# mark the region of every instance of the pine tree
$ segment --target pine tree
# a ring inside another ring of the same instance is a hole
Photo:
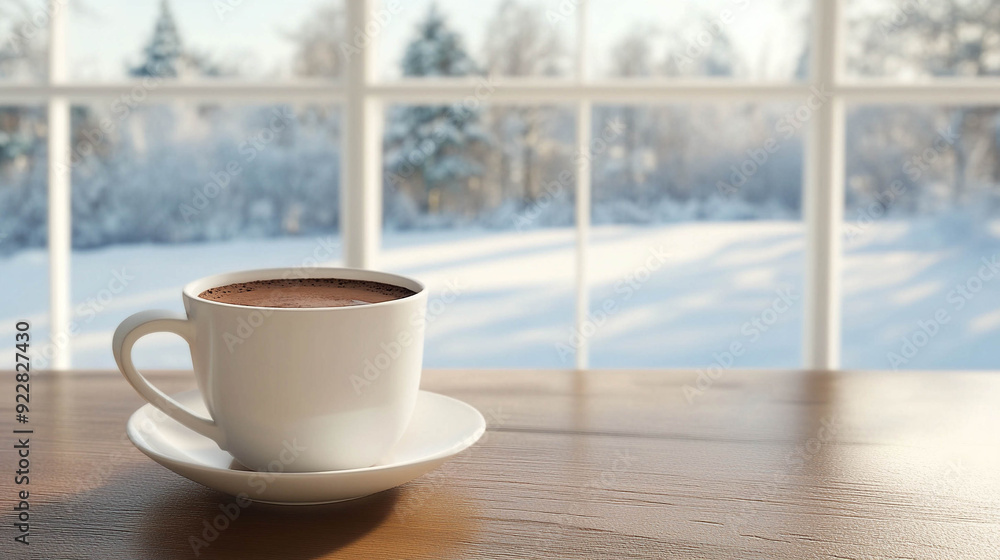
[[[193,51],[185,48],[167,0],[162,0],[160,14],[157,19],[151,39],[143,49],[144,60],[141,64],[128,70],[130,75],[136,77],[149,77],[172,78],[184,77],[188,75],[213,76],[230,76],[238,74],[238,70],[230,65],[217,63],[207,54]]]
[[[418,25],[418,35],[408,46],[402,62],[402,69],[405,76],[464,76],[476,73],[476,65],[466,51],[460,35],[448,28],[445,18],[439,11],[436,4],[432,4],[425,20]]]
[[[443,207],[458,205],[449,203],[449,199],[462,200],[462,194],[471,180],[482,175],[483,169],[474,156],[476,149],[487,141],[480,125],[480,110],[459,104],[451,106],[407,106],[393,111],[385,134],[387,183],[401,193],[409,196],[422,212],[438,213]],[[402,64],[403,75],[410,77],[443,76],[462,76],[476,73],[476,65],[465,49],[460,35],[450,29],[443,16],[433,4],[426,18],[418,25],[417,36],[407,47]]]
[[[158,77],[175,78],[179,76],[185,58],[181,39],[167,0],[162,0],[160,14],[156,22],[152,37],[144,50],[145,60],[138,66],[131,69],[129,73],[136,77]]]

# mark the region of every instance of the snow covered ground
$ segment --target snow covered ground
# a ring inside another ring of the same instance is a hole
[[[738,342],[742,354],[732,357],[731,367],[796,367],[801,363],[803,234],[801,222],[685,223],[652,227],[597,227],[593,231],[589,265],[591,314],[583,333],[574,333],[574,232],[565,228],[524,232],[464,231],[385,233],[380,268],[417,276],[432,286],[431,311],[425,362],[428,367],[571,367],[573,346],[581,335],[590,339],[590,361],[593,367],[705,367],[717,361],[729,363],[726,351]],[[890,351],[908,359],[903,368],[997,368],[1000,364],[1000,278],[971,280],[1000,249],[999,235],[949,238],[923,223],[886,221],[870,225],[856,239],[845,242],[843,365],[852,368],[891,368]],[[114,367],[109,344],[114,327],[131,312],[151,308],[182,309],[179,290],[188,281],[211,273],[244,268],[309,265],[313,255],[321,255],[323,264],[339,264],[338,239],[307,237],[188,245],[135,245],[74,252],[72,263],[73,322],[77,333],[70,340],[73,367]],[[43,367],[47,334],[47,257],[43,251],[26,251],[0,261],[0,289],[16,294],[0,307],[0,336],[11,335],[16,319],[30,318],[35,335],[36,367]],[[184,343],[168,334],[144,338],[137,347],[137,364],[149,368],[183,368],[191,365]],[[434,303],[450,286],[460,294],[452,303]],[[943,309],[949,319],[935,330],[929,322]],[[922,338],[919,321],[933,334]],[[968,298],[954,287],[968,284]]]

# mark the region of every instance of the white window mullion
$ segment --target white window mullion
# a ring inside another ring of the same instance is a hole
[[[582,99],[577,102],[576,135],[576,187],[575,228],[576,234],[575,279],[576,302],[575,327],[580,342],[575,353],[575,365],[577,369],[586,369],[589,365],[589,339],[583,335],[583,328],[589,314],[589,296],[588,265],[591,195],[591,164],[589,154],[592,129],[592,105],[590,99]],[[588,0],[580,0],[577,7],[576,75],[578,84],[582,86],[587,82],[588,38],[587,12],[588,8]]]
[[[62,370],[70,368],[70,308],[71,208],[70,187],[70,112],[68,99],[61,95],[48,98],[47,137],[48,157],[48,234],[50,301],[50,331],[53,353],[49,363],[52,369]],[[50,4],[50,23],[48,61],[48,80],[51,85],[61,83],[65,80],[66,56],[65,46],[66,18],[65,2],[52,0]]]
[[[662,80],[625,78],[578,83],[570,80],[534,79],[507,79],[497,77],[491,84],[490,103],[531,105],[570,103],[582,100],[605,104],[647,104],[679,103],[705,104],[790,101],[798,102],[811,93],[809,83],[779,83],[685,79]],[[938,104],[995,106],[1000,95],[1000,78],[951,78],[912,83],[895,83],[882,80],[847,81],[835,86],[827,85],[827,91],[851,104]],[[296,81],[285,83],[229,83],[221,81],[165,83],[147,93],[150,100],[238,101],[284,103],[307,102],[345,102],[346,88],[341,82],[320,84],[309,81]],[[365,90],[367,95],[387,103],[416,104],[440,104],[463,102],[480,83],[477,79],[453,78],[429,80],[420,78],[403,78],[389,82],[371,82]],[[140,82],[127,81],[106,83],[24,84],[0,84],[0,104],[36,103],[51,97],[65,97],[73,101],[105,100],[129,94]]]
[[[844,99],[835,93],[829,99],[821,99],[809,128],[804,181],[804,212],[806,232],[805,321],[803,360],[805,368],[826,370],[840,368],[841,310],[840,276],[841,272],[841,230],[844,200]],[[840,81],[841,2],[837,0],[813,0],[812,86],[829,91],[836,88]]]
[[[813,0],[812,85],[834,92],[814,114],[809,131],[805,166],[803,214],[807,233],[806,256],[804,366],[821,369],[837,368],[840,361],[840,275],[844,164],[844,113],[846,100],[863,97],[891,97],[896,91],[892,85],[840,83],[841,6],[839,1]],[[330,89],[343,104],[344,135],[341,150],[340,220],[346,266],[374,268],[380,248],[382,177],[382,131],[384,104],[395,101],[415,103],[467,95],[465,84],[379,84],[375,78],[375,40],[347,61],[343,86]],[[575,325],[579,332],[589,313],[587,262],[590,229],[591,181],[589,151],[593,102],[636,102],[707,97],[726,99],[789,97],[808,94],[801,84],[736,88],[724,83],[667,84],[596,83],[587,79],[588,46],[587,0],[577,2],[576,83],[547,84],[517,83],[496,88],[495,101],[550,103],[557,96],[574,100],[577,113],[576,148],[583,157],[577,157],[575,294],[577,299]],[[66,2],[51,0],[47,90],[40,93],[48,104],[48,244],[50,267],[50,321],[54,351],[51,367],[62,370],[70,366],[71,283],[70,278],[71,241],[70,100],[77,95],[93,95],[100,87],[66,85]],[[165,95],[229,95],[244,87],[246,95],[297,98],[324,95],[316,84],[304,84],[283,93],[281,87],[257,90],[243,84],[232,87],[171,85]],[[916,86],[908,93],[915,101],[959,93],[973,101],[990,100],[997,83],[970,83],[950,86]],[[377,0],[347,1],[348,32],[366,28]],[[584,338],[575,358],[577,368],[588,367],[588,341]],[[4,94],[13,99],[32,93],[10,86]]]
[[[342,111],[345,133],[342,139],[341,154],[340,219],[342,236],[344,243],[344,262],[347,267],[374,268],[380,245],[381,215],[381,158],[382,102],[369,95],[368,89],[374,78],[375,47],[376,41],[372,40],[361,51],[346,59],[346,99]],[[349,34],[357,30],[364,30],[373,8],[374,0],[347,1],[347,22]]]
[[[576,260],[575,281],[576,297],[576,331],[578,335],[579,345],[576,349],[576,369],[586,369],[589,364],[589,340],[585,335],[584,324],[589,314],[589,298],[588,265],[591,195],[591,162],[588,156],[591,136],[592,105],[587,101],[581,101],[577,103],[576,136],[577,171],[576,184]]]

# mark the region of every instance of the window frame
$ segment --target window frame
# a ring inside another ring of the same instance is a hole
[[[843,0],[811,0],[810,78],[803,82],[775,83],[709,79],[590,80],[586,72],[589,56],[587,0],[565,0],[576,12],[575,76],[571,79],[491,79],[490,103],[575,104],[577,120],[575,146],[579,153],[586,153],[591,141],[591,110],[594,103],[622,103],[791,101],[805,103],[817,87],[830,95],[808,122],[803,183],[803,219],[806,231],[803,354],[802,367],[809,369],[839,369],[841,349],[841,238],[844,204],[845,107],[849,103],[995,105],[1000,99],[1000,79],[939,79],[913,83],[866,79],[845,79],[843,69]],[[340,233],[344,242],[345,267],[376,268],[381,245],[382,141],[383,109],[387,103],[455,103],[475,96],[480,79],[400,80],[381,82],[376,67],[377,36],[355,56],[347,58],[342,80],[295,80],[281,83],[208,81],[162,83],[146,92],[151,99],[246,100],[279,102],[310,101],[339,104],[343,109],[344,131],[341,148]],[[48,230],[50,330],[55,349],[51,367],[58,370],[70,368],[70,265],[71,253],[70,170],[70,109],[72,101],[113,98],[133,91],[142,83],[133,81],[94,84],[67,80],[66,25],[68,17],[66,0],[49,0],[48,79],[40,84],[0,84],[0,103],[45,103],[48,108]],[[576,158],[575,327],[580,330],[589,313],[587,266],[591,197],[591,179],[589,158]],[[379,0],[345,0],[347,30],[378,28],[373,18]],[[588,367],[588,342],[585,338],[576,353],[575,365],[580,370]]]

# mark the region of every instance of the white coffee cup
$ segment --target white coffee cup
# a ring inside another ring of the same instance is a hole
[[[143,398],[183,425],[211,439],[246,467],[260,471],[310,472],[368,467],[377,463],[400,440],[416,404],[421,370],[427,293],[425,286],[416,280],[388,273],[344,268],[315,268],[307,271],[291,268],[256,270],[215,275],[189,283],[182,289],[186,316],[166,311],[144,311],[128,317],[116,330],[113,341],[114,356],[122,373]],[[229,284],[261,280],[302,277],[347,279],[380,282],[413,290],[415,295],[378,303],[344,307],[302,308],[275,308],[234,305],[197,297],[204,290]],[[190,347],[195,377],[211,418],[198,417],[148,382],[132,363],[131,350],[138,338],[154,332],[171,332],[183,337]]]

